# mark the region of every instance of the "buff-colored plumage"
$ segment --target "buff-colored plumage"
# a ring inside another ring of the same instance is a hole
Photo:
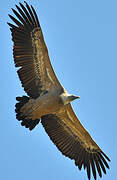
[[[23,87],[29,97],[25,96],[16,98],[18,102],[16,105],[16,116],[18,120],[20,120],[22,125],[31,130],[39,123],[40,119],[42,124],[50,138],[57,147],[62,153],[64,155],[74,160],[76,165],[81,171],[82,165],[86,169],[89,180],[92,172],[95,180],[98,173],[101,178],[103,171],[106,175],[106,169],[105,167],[109,168],[106,160],[110,161],[109,159],[91,137],[85,128],[84,128],[75,114],[70,103],[70,98],[73,100],[74,97],[69,95],[60,83],[57,78],[52,67],[49,57],[48,52],[43,36],[39,21],[36,13],[33,7],[28,5],[26,1],[24,6],[21,2],[19,7],[16,4],[17,11],[12,9],[17,18],[12,17],[14,16],[9,15],[12,20],[14,21],[15,25],[9,23],[10,29],[12,33],[14,62],[16,67],[20,67],[17,71]]]

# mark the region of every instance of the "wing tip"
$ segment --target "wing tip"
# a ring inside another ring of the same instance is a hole
[[[101,153],[110,163],[111,161],[107,155],[102,151],[101,152]]]

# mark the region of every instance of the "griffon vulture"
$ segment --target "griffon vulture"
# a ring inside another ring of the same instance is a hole
[[[32,130],[41,121],[44,128],[50,138],[56,146],[62,153],[64,155],[74,160],[76,166],[81,170],[82,166],[86,169],[88,178],[89,180],[91,177],[91,171],[95,180],[96,180],[97,172],[101,178],[103,171],[106,175],[106,168],[109,168],[107,161],[111,161],[107,156],[94,141],[90,135],[80,122],[76,116],[73,110],[70,102],[79,97],[67,93],[67,92],[60,83],[55,74],[50,61],[47,48],[44,39],[39,21],[36,13],[33,6],[29,6],[25,1],[25,6],[21,2],[19,6],[16,5],[17,11],[12,8],[13,12],[16,16],[15,19],[12,15],[8,15],[16,25],[9,23],[8,24],[12,33],[14,62],[16,67],[20,67],[17,72],[23,87],[28,96],[17,97],[16,110],[16,118],[21,121],[21,125]]]

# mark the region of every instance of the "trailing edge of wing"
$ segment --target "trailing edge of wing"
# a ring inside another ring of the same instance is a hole
[[[54,72],[51,64],[50,61],[47,48],[45,43],[39,21],[36,13],[32,5],[31,8],[25,1],[25,7],[22,3],[18,3],[21,5],[19,6],[16,5],[17,11],[13,9],[12,10],[16,17],[16,18],[11,15],[8,16],[12,19],[11,20],[15,23],[15,25],[8,23],[9,26],[12,33],[12,39],[14,43],[13,49],[13,53],[15,65],[16,67],[20,67],[21,68],[17,71],[23,87],[24,87],[24,89],[30,97],[35,98],[39,97],[41,93],[45,92],[46,91],[53,86],[56,86],[62,88]]]
[[[42,124],[50,138],[57,147],[62,153],[64,155],[72,159],[74,159],[76,167],[77,165],[80,171],[83,165],[85,170],[86,168],[88,179],[92,178],[91,177],[91,173],[92,171],[95,180],[96,180],[97,176],[97,172],[101,178],[102,177],[102,173],[103,171],[106,175],[106,168],[110,168],[106,160],[110,161],[110,160],[93,140],[89,134],[84,128],[81,124],[78,119],[74,119],[74,114],[72,114],[73,110],[72,110],[70,104],[68,110],[70,114],[70,118],[67,114],[67,111],[62,115],[59,114],[55,115],[52,114],[44,116],[41,119]],[[73,117],[72,121],[69,119]]]

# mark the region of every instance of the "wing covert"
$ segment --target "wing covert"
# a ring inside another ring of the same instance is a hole
[[[62,88],[53,70],[49,57],[48,52],[43,36],[39,21],[36,13],[33,7],[31,5],[31,7],[25,2],[25,7],[22,3],[18,3],[21,5],[19,6],[16,5],[17,11],[13,9],[12,9],[17,18],[12,17],[14,16],[9,15],[9,16],[16,25],[9,23],[8,24],[12,33],[12,39],[14,43],[13,48],[13,53],[15,65],[16,67],[20,67],[21,68],[17,71],[23,87],[24,87],[24,89],[30,97],[35,98],[39,97],[41,93],[45,92],[51,88],[55,87]]]
[[[91,177],[91,172],[92,172],[95,179],[96,180],[97,174],[98,171],[99,176],[102,177],[102,173],[103,171],[106,175],[106,168],[109,168],[108,164],[106,160],[110,161],[110,160],[93,140],[89,134],[85,129],[77,118],[75,114],[72,109],[71,105],[69,104],[66,109],[64,113],[63,112],[59,114],[59,113],[55,115],[52,114],[48,115],[42,117],[42,124],[50,138],[57,147],[62,153],[64,155],[72,159],[74,159],[76,167],[77,165],[80,171],[83,165],[85,170],[86,168],[88,179],[92,178]]]

